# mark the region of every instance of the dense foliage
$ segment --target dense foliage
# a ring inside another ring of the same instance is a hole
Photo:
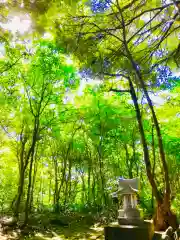
[[[0,44],[1,57],[0,62],[0,165],[1,169],[0,180],[0,211],[5,212],[10,211],[18,219],[20,213],[25,213],[24,221],[26,225],[30,214],[39,211],[46,211],[65,212],[69,211],[84,212],[103,212],[103,210],[114,208],[111,193],[117,189],[117,181],[119,177],[130,178],[139,177],[141,184],[139,203],[145,217],[152,217],[155,213],[158,206],[170,214],[172,209],[179,217],[180,213],[180,177],[180,99],[179,62],[180,58],[179,31],[179,24],[180,12],[179,1],[123,1],[98,0],[86,1],[26,1],[20,4],[15,1],[14,5],[9,1],[1,3],[2,18]],[[19,10],[19,16],[28,18],[32,25],[29,30],[22,33],[17,29],[13,32],[6,23],[13,21]],[[168,219],[166,223],[175,226]],[[163,228],[163,224],[158,224],[159,228]]]

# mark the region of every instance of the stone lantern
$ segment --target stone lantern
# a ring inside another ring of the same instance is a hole
[[[137,178],[133,178],[135,179],[119,179],[119,188],[117,192],[122,198],[123,202],[123,209],[118,210],[119,216],[118,214],[118,218],[119,224],[126,222],[129,219],[132,223],[133,218],[136,222],[138,218],[139,220],[140,218],[140,213],[138,209],[137,208],[137,195],[139,187],[139,179]]]
[[[153,235],[154,233],[152,221],[145,220],[141,219],[139,209],[138,211],[137,204],[137,194],[139,190],[139,180],[138,178],[130,179],[124,179],[120,178],[119,181],[118,191],[112,194],[117,198],[118,194],[122,198],[122,202],[123,204],[122,209],[118,209],[118,222],[113,222],[115,223],[110,224],[104,228],[105,238],[105,240],[113,240],[126,239],[141,240],[139,239],[148,240],[152,240]]]

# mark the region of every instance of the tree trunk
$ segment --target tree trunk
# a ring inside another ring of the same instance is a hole
[[[156,161],[156,157],[155,146],[154,131],[154,126],[152,123],[152,147],[153,161],[153,167],[152,172],[154,178],[155,173]],[[154,209],[154,199],[153,190],[152,192],[152,196],[151,200],[152,212]]]
[[[155,128],[156,130],[157,135],[160,154],[160,158],[163,166],[164,171],[165,189],[164,193],[161,197],[159,192],[155,183],[153,174],[151,173],[148,177],[149,180],[151,184],[153,191],[155,197],[157,202],[157,212],[154,223],[157,230],[164,230],[166,226],[170,225],[174,228],[177,224],[176,220],[177,220],[176,216],[171,212],[171,205],[170,207],[171,195],[170,182],[167,163],[165,158],[165,154],[164,152],[162,138],[158,121],[153,107],[152,102],[147,91],[144,83],[139,72],[140,71],[136,71],[139,73],[140,82],[143,89],[148,102],[149,106],[151,110]]]
[[[82,184],[81,197],[81,202],[84,206],[85,204],[85,193],[86,189],[85,184],[84,174],[83,173],[79,176],[81,176]]]
[[[88,201],[88,206],[90,206],[91,201],[90,196],[91,198],[91,169],[92,163],[88,157],[88,198],[87,203]]]
[[[136,177],[140,176],[139,175],[139,167],[138,158],[136,158],[136,151],[135,142],[135,138],[133,138],[132,148],[133,150],[133,156],[132,157],[134,165],[135,163],[136,171]]]
[[[171,193],[170,186],[169,175],[167,163],[165,157],[165,153],[164,151],[162,137],[159,125],[154,109],[153,105],[146,88],[144,82],[140,73],[138,72],[140,74],[138,74],[142,88],[144,92],[150,108],[152,113],[152,116],[153,120],[157,135],[159,148],[160,156],[164,171],[165,188],[165,192],[164,199],[167,203],[167,205],[170,200]]]
[[[55,177],[54,181],[55,179],[55,183],[54,196],[54,202],[55,212],[59,212],[59,199],[58,192],[59,194],[58,187],[58,165],[57,160],[54,156],[53,160],[54,158],[54,170],[55,176],[53,177]]]
[[[144,83],[139,72],[138,71],[140,82],[151,110],[155,128],[156,130],[158,141],[160,156],[161,161],[163,166],[164,174],[164,181],[165,187],[164,192],[162,197],[161,195],[161,201],[157,195],[154,190],[153,190],[157,201],[158,206],[157,207],[156,221],[154,222],[157,230],[164,230],[165,228],[163,227],[170,225],[174,228],[178,224],[174,224],[176,218],[174,214],[173,215],[170,208],[171,202],[171,195],[170,182],[168,168],[165,156],[163,145],[162,138],[158,121],[153,107],[152,102],[147,91]],[[153,188],[152,183],[151,184],[152,188]],[[163,224],[161,223],[164,222]]]
[[[32,179],[32,172],[33,164],[34,152],[32,152],[30,165],[29,172],[29,180],[27,194],[25,209],[25,216],[24,225],[26,225],[28,221],[29,211],[30,201],[31,189],[32,185],[31,187]]]
[[[62,177],[61,182],[59,186],[58,191],[56,195],[56,202],[57,200],[55,207],[55,212],[59,212],[60,208],[59,204],[60,196],[61,191],[65,181],[66,181],[66,175],[67,165],[67,161],[69,154],[71,148],[72,142],[70,141],[65,155],[63,159],[64,161],[63,160],[63,164],[62,168],[63,166],[61,173],[62,171]]]
[[[162,201],[162,200],[158,190],[154,179],[151,170],[151,164],[149,156],[148,146],[146,141],[145,134],[142,121],[141,114],[138,103],[138,101],[133,84],[131,80],[129,79],[130,92],[134,105],[136,113],[136,115],[138,123],[141,140],[143,148],[144,155],[144,159],[146,168],[147,175],[153,190],[155,196],[159,203],[160,202]]]
[[[39,208],[41,207],[40,204],[40,193],[42,193],[42,177],[40,177],[40,182],[39,191],[37,195],[37,200],[36,198],[37,203],[38,211],[42,210]]]
[[[148,149],[145,137],[144,129],[143,128],[142,121],[137,99],[132,82],[129,79],[131,94],[134,104],[138,121],[141,138],[142,144],[143,142],[144,159],[145,159],[147,175],[150,183],[152,187],[153,193],[157,201],[157,208],[156,213],[153,219],[154,221],[155,229],[159,231],[160,230],[165,230],[168,226],[172,226],[175,230],[176,229],[178,225],[176,215],[173,214],[170,208],[170,199],[168,202],[166,193],[164,199],[163,197],[158,190],[154,179],[154,175],[152,171],[151,170],[151,166],[150,162]]]
[[[179,226],[177,218],[175,214],[173,213],[172,212],[170,208],[170,204],[166,205],[167,204],[166,200],[163,204],[158,204],[157,208],[156,209],[156,213],[153,218],[155,229],[157,231],[164,230],[168,228],[170,226],[172,226],[175,231]]]
[[[13,214],[15,218],[18,218],[19,213],[19,209],[20,205],[23,192],[24,188],[24,184],[25,172],[25,168],[23,167],[21,167],[20,175],[19,180],[18,190],[17,199],[16,197],[15,203],[13,209]]]
[[[27,157],[26,162],[28,163],[30,157],[31,155],[31,159],[29,171],[29,175],[28,179],[29,179],[28,187],[26,200],[25,211],[25,216],[24,225],[26,225],[28,221],[29,210],[30,202],[31,187],[32,183],[32,173],[34,158],[35,149],[36,147],[37,137],[39,129],[39,116],[35,116],[34,121],[34,127],[33,132],[32,143]]]
[[[99,145],[97,151],[98,149],[98,156],[99,168],[100,180],[99,184],[100,182],[100,191],[102,195],[103,202],[101,203],[104,203],[105,206],[107,202],[106,197],[105,190],[104,192],[105,186],[105,179],[103,169],[103,154],[102,143],[103,139],[101,134],[100,138],[101,137]],[[102,126],[100,122],[100,132],[102,135]]]
[[[71,175],[72,161],[70,156],[68,159],[68,174],[65,184],[66,182],[65,187],[65,193],[64,206],[66,206],[67,202],[67,201],[69,198],[69,194],[68,189],[70,188],[71,180]]]
[[[68,174],[69,180],[68,193],[68,198],[70,203],[71,199],[71,195],[72,189],[72,160],[70,161],[69,172],[69,176]]]
[[[143,133],[143,128],[142,124],[140,120],[141,119],[140,112],[137,107],[138,107],[138,103],[136,103],[135,91],[133,91],[133,86],[131,80],[129,80],[130,87],[131,91],[131,94],[133,101],[135,104],[136,113],[138,121],[140,133],[141,133],[141,138],[143,145],[144,154],[144,158],[146,166],[147,175],[150,183],[151,185],[158,205],[157,212],[162,212],[162,211],[158,209],[162,209],[162,203],[163,205],[163,214],[159,214],[160,217],[157,216],[155,223],[156,224],[158,229],[164,229],[162,222],[167,222],[165,217],[166,215],[174,221],[173,215],[171,214],[170,207],[170,201],[171,193],[169,177],[167,162],[166,161],[165,156],[162,139],[161,133],[159,125],[154,109],[152,102],[150,98],[140,70],[129,49],[128,44],[126,37],[126,30],[127,32],[125,21],[122,10],[121,9],[119,5],[118,6],[119,12],[120,14],[123,33],[123,42],[125,50],[125,53],[133,68],[137,78],[138,82],[138,83],[142,89],[146,97],[149,107],[151,111],[153,120],[157,135],[159,148],[160,156],[164,171],[165,189],[164,195],[162,196],[159,192],[151,171],[151,167],[149,157],[148,149],[146,149],[145,145],[147,145],[146,142],[145,137]],[[168,219],[168,223],[172,222],[169,220]]]
[[[51,191],[52,183],[52,179],[50,175],[49,184],[49,197],[48,204],[51,205]]]
[[[21,134],[20,140],[21,138],[21,151],[20,155],[19,170],[19,182],[18,187],[17,196],[14,203],[13,209],[13,213],[14,217],[18,219],[20,203],[21,201],[24,189],[24,185],[25,173],[27,165],[27,163],[24,163],[24,159],[25,147],[27,140],[27,139],[25,136],[23,139],[23,128]],[[24,126],[23,127],[24,129]]]
[[[126,143],[124,146],[126,154],[126,165],[128,173],[128,176],[131,180],[133,178],[132,167],[132,161],[129,156],[128,147]]]
[[[96,182],[95,181],[96,177],[94,176],[97,176],[96,173],[93,172],[93,176],[92,185],[92,194],[93,200],[93,204],[96,205],[96,191],[95,186],[96,188]]]
[[[34,204],[34,189],[36,177],[37,169],[37,165],[35,161],[34,163],[34,167],[33,178],[31,190],[30,197],[30,208],[29,206],[30,211],[30,213],[32,209]]]

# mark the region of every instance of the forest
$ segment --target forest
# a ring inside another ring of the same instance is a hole
[[[180,55],[180,1],[173,0],[35,0],[1,0],[0,5],[0,149],[0,212],[1,218],[0,239],[40,239],[104,239],[101,227],[117,219],[117,207],[111,195],[117,190],[118,178],[132,179],[138,177],[140,181],[140,189],[138,197],[138,206],[144,219],[153,219],[155,230],[161,231],[170,226],[177,230],[180,220]]]

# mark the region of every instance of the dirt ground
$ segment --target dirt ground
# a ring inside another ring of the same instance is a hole
[[[66,226],[50,225],[44,226],[44,225],[40,223],[37,224],[35,220],[33,225],[29,225],[22,229],[17,226],[16,227],[12,226],[3,226],[1,223],[0,230],[0,240],[21,240],[25,239],[30,240],[51,240],[49,239],[58,240],[65,240],[63,239],[70,240],[79,240],[77,239],[86,240],[100,240],[104,239],[103,230],[103,226],[100,226],[100,224],[92,224],[92,225],[85,223],[82,221],[78,222],[74,222]]]

